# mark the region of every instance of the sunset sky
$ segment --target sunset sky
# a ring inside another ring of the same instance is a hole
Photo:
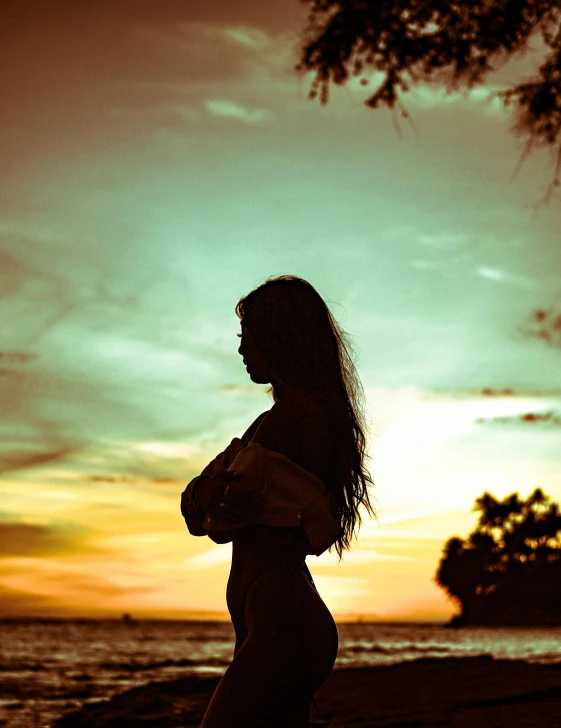
[[[435,86],[417,87],[403,99],[413,123],[399,118],[400,135],[389,111],[363,107],[368,90],[354,83],[333,92],[327,107],[306,99],[310,80],[293,72],[306,10],[295,0],[198,3],[127,1],[68,11],[63,3],[7,3],[2,20],[0,254],[0,615],[15,615],[179,617],[226,614],[225,593],[231,547],[189,535],[178,508],[184,485],[272,403],[263,386],[252,385],[238,354],[236,301],[271,275],[294,274],[309,279],[353,338],[366,399],[378,521],[366,521],[352,552],[338,565],[335,552],[307,559],[319,591],[334,615],[367,614],[383,619],[447,620],[455,609],[433,580],[445,540],[452,535],[466,536],[476,523],[473,501],[486,490],[501,498],[517,490],[524,499],[538,486],[561,502],[561,420],[527,423],[520,415],[561,411],[561,351],[525,333],[534,308],[561,305],[560,193],[534,216],[530,207],[545,191],[553,171],[549,152],[534,154],[511,179],[524,142],[508,133],[512,121],[488,94],[534,71],[537,55],[517,60],[488,78],[488,85],[469,95],[447,96]]]

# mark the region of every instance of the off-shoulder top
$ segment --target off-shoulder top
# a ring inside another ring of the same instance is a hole
[[[251,440],[246,444],[239,438],[233,438],[228,447],[206,466],[200,475],[190,481],[182,495],[181,510],[190,533],[197,536],[207,535],[217,543],[224,543],[234,540],[240,529],[249,526],[257,527],[261,536],[293,546],[305,554],[319,555],[329,548],[340,536],[342,530],[339,522],[334,518],[330,509],[330,499],[323,482],[316,476],[283,455]],[[196,486],[201,478],[217,474],[225,469],[239,473],[239,478],[230,482],[230,493],[243,507],[243,515],[233,523],[231,519],[226,520],[202,508],[196,497]]]

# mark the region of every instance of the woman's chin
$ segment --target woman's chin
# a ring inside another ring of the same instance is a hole
[[[257,384],[266,384],[270,383],[268,378],[267,380],[267,378],[248,371],[249,376],[252,382],[256,383]]]

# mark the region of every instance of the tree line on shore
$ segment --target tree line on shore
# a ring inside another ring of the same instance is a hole
[[[480,512],[476,528],[464,539],[454,536],[446,542],[435,578],[436,582],[460,609],[460,613],[451,619],[451,626],[475,625],[502,625],[517,626],[561,625],[561,515],[558,504],[553,501],[538,487],[524,502],[516,492],[501,501],[486,492],[476,500],[474,509]]]

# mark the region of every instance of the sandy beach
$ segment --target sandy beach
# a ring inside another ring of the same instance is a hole
[[[550,728],[561,726],[561,665],[530,664],[522,661],[497,660],[484,656],[472,658],[428,658],[387,666],[335,670],[316,695],[317,708],[312,708],[310,726],[314,728],[359,728],[399,726],[414,728],[449,726],[456,728],[484,728],[491,726]],[[191,726],[198,726],[219,678],[192,678],[153,683],[121,693],[110,700],[87,706],[79,711],[68,713],[56,722],[53,728],[117,728]]]

